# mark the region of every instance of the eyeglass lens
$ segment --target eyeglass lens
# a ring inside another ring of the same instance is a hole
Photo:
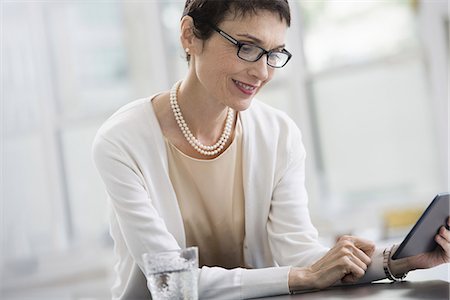
[[[238,56],[243,59],[249,61],[254,62],[261,58],[265,51],[260,48],[252,45],[242,44],[238,52]],[[282,52],[269,52],[267,62],[270,66],[277,67],[281,67],[285,64],[288,59],[288,55]]]

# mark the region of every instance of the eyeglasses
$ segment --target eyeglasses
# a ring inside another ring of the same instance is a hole
[[[251,44],[243,43],[238,41],[220,29],[210,24],[211,28],[213,29],[222,36],[229,41],[238,47],[237,56],[243,60],[250,62],[257,62],[265,53],[267,56],[267,65],[268,65],[274,68],[280,68],[284,67],[291,58],[292,54],[284,49],[280,51],[278,50],[270,50],[268,51],[258,46]]]

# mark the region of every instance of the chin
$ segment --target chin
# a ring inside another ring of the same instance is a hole
[[[241,100],[240,101],[229,106],[230,107],[237,112],[245,111],[246,110],[250,107],[253,100],[253,98],[249,99]]]

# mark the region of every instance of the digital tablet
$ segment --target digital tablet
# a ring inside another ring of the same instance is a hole
[[[436,195],[436,196],[404,239],[392,257],[394,260],[432,251],[438,246],[434,239],[435,236],[438,232],[441,226],[445,226],[448,228],[446,221],[450,214],[450,193],[444,193]]]

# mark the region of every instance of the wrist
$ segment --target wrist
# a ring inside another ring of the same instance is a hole
[[[403,274],[407,273],[412,270],[411,269],[409,266],[408,260],[407,258],[403,258],[405,259],[390,260],[389,265],[390,263],[390,268],[392,272],[395,276],[400,276]]]
[[[385,258],[383,263],[386,275],[390,279],[396,281],[403,280],[411,269],[409,259],[407,258],[392,260],[392,256],[396,251],[398,247],[396,244],[390,250],[386,249],[384,253]]]
[[[313,273],[310,269],[309,267],[291,267],[290,271],[289,272],[288,280],[289,290],[291,293],[295,291],[299,291],[311,289],[315,289],[314,284],[315,281],[313,277]]]

